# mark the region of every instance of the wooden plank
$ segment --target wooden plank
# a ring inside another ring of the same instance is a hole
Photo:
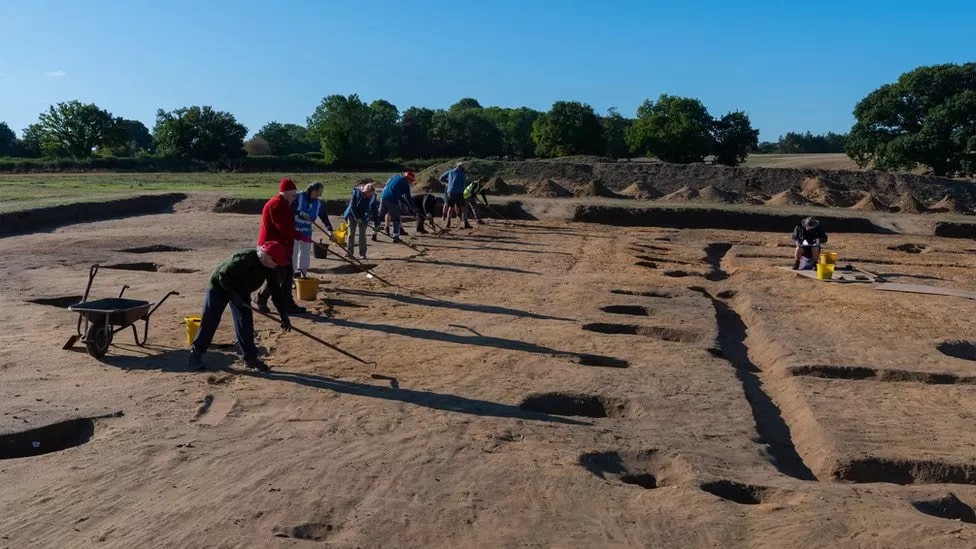
[[[876,290],[937,295],[957,297],[976,300],[976,292],[933,286],[916,284],[887,283],[874,286]]]

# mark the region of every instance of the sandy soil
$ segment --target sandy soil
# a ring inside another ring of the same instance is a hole
[[[207,362],[216,372],[188,373],[183,316],[198,313],[208,273],[222,258],[254,241],[257,216],[207,213],[187,206],[174,213],[92,223],[0,240],[0,321],[0,430],[11,434],[61,421],[125,413],[96,420],[90,441],[59,452],[0,461],[0,547],[286,547],[316,541],[336,547],[661,546],[742,546],[972,547],[976,541],[972,504],[976,506],[976,387],[973,383],[971,300],[875,291],[870,284],[821,283],[775,268],[790,263],[786,234],[632,228],[549,222],[494,223],[449,237],[412,237],[424,256],[404,246],[377,244],[369,250],[378,275],[401,286],[389,288],[330,259],[313,263],[324,280],[319,298],[295,324],[378,366],[371,368],[257,318],[259,341],[274,372],[252,375],[235,364],[228,314]],[[830,240],[842,264],[849,261],[897,281],[975,290],[971,241],[895,235],[838,235]],[[60,347],[76,328],[73,313],[29,300],[79,297],[91,263],[102,263],[91,296],[113,297],[124,283],[130,298],[156,300],[170,290],[181,291],[152,316],[147,348],[136,347],[124,331],[103,361]],[[117,250],[156,244],[190,249],[138,254]],[[155,272],[107,269],[108,264],[154,263]]]

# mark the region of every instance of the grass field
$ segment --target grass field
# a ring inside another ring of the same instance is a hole
[[[325,186],[323,199],[346,198],[356,180],[369,177],[383,183],[390,175],[386,173],[333,172],[329,173],[290,174],[272,173],[161,173],[139,174],[102,173],[90,174],[22,174],[0,175],[0,213],[40,207],[162,192],[195,191],[211,191],[227,197],[242,198],[267,198],[273,196],[282,177],[293,177],[300,190],[313,181],[321,181]]]

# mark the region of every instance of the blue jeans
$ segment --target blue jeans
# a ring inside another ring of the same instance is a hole
[[[221,288],[210,288],[206,291],[200,327],[191,346],[191,350],[201,355],[206,352],[211,343],[222,316],[224,310],[230,302],[230,295]],[[254,340],[253,315],[250,309],[242,310],[232,305],[231,310],[238,345],[244,359],[257,358],[257,350]],[[241,299],[246,303],[249,297],[245,297]]]
[[[393,229],[392,237],[398,239],[401,233],[401,209],[399,201],[390,199],[383,199],[382,204],[383,210],[390,215],[392,221]]]

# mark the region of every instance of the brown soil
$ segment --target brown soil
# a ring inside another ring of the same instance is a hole
[[[911,213],[916,214],[925,211],[924,205],[910,192],[905,192],[900,195],[895,209],[901,213]]]
[[[807,206],[812,204],[812,202],[804,196],[793,189],[788,189],[774,195],[764,203],[767,205],[780,206]]]
[[[510,186],[500,177],[495,176],[489,179],[484,188],[489,194],[498,195],[505,195],[511,192]]]
[[[727,191],[710,185],[698,190],[698,198],[700,201],[717,203],[734,203],[738,202],[736,193]]]
[[[375,274],[326,274],[307,315],[294,315],[293,325],[371,364],[365,364],[256,315],[256,339],[272,372],[259,375],[235,362],[231,314],[224,315],[202,373],[188,373],[184,317],[200,313],[209,271],[236,250],[254,244],[257,215],[216,215],[209,208],[94,222],[0,239],[0,298],[5,342],[0,348],[0,529],[5,547],[103,545],[107,547],[277,547],[312,540],[338,547],[525,546],[836,547],[975,546],[976,474],[971,301],[951,297],[875,291],[872,284],[827,284],[776,268],[791,264],[787,233],[768,212],[771,230],[627,227],[560,221],[493,222],[450,235],[408,236],[426,255],[389,242],[368,243]],[[976,291],[970,241],[911,236],[927,253],[904,254],[905,235],[832,232],[830,244],[840,259],[896,280]],[[126,298],[152,300],[178,289],[151,317],[148,345],[135,346],[129,329],[119,332],[103,360],[91,358],[80,344],[61,350],[78,317],[65,309],[83,294],[90,264],[118,265],[136,260],[200,272],[100,270],[89,297],[113,297],[127,283]],[[634,250],[653,246],[659,269],[638,267]],[[163,243],[187,250],[132,253],[123,250]],[[311,266],[324,272],[346,264],[331,256]],[[691,276],[666,276],[678,267]]]
[[[573,194],[576,197],[597,197],[620,198],[620,195],[611,191],[599,180],[594,180],[581,187],[578,187]]]
[[[635,181],[620,191],[619,194],[625,196],[629,196],[635,198],[644,200],[649,199],[659,198],[661,195],[656,189],[649,184],[641,181]]]
[[[529,188],[528,194],[533,197],[548,198],[564,198],[572,196],[572,193],[551,179],[545,179]]]
[[[684,186],[660,198],[661,201],[678,202],[682,202],[691,201],[699,197],[698,191],[687,186]]]
[[[425,181],[418,178],[412,187],[412,192],[417,193],[428,192],[442,194],[445,190],[445,185],[435,177],[428,177]]]
[[[851,206],[852,202],[839,187],[823,177],[817,176],[805,179],[801,184],[799,194],[813,202],[829,207],[847,207]]]
[[[865,193],[861,199],[850,208],[854,210],[865,211],[887,211],[890,209],[883,204],[871,193]]]
[[[973,210],[969,210],[960,205],[958,201],[954,199],[951,195],[947,194],[940,200],[928,207],[928,210],[935,213],[953,213],[972,214]]]

